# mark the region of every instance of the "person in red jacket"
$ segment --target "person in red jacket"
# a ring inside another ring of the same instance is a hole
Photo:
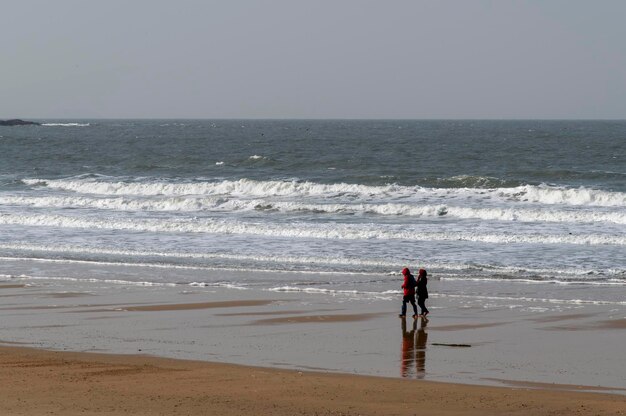
[[[404,278],[403,285],[402,283],[403,294],[402,311],[399,317],[404,318],[406,315],[407,305],[410,301],[414,311],[413,318],[417,318],[417,307],[415,299],[415,293],[416,281],[413,275],[411,274],[409,269],[405,267],[402,271],[402,274]]]

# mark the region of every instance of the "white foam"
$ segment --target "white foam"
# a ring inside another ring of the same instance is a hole
[[[352,198],[360,201],[386,203],[390,200],[398,199],[424,202],[430,199],[448,199],[484,201],[488,199],[510,201],[539,203],[549,205],[626,207],[626,193],[604,191],[585,188],[566,188],[543,185],[538,186],[528,185],[512,188],[425,188],[418,186],[407,186],[393,185],[375,186],[341,183],[331,184],[291,181],[261,181],[242,179],[234,181],[226,180],[217,182],[205,181],[182,182],[178,183],[155,181],[120,181],[79,177],[64,179],[24,179],[23,183],[32,186],[46,186],[50,188],[87,194],[106,195],[130,195],[141,196],[162,195],[171,196],[194,195],[211,195],[234,196],[247,198],[268,197],[293,197]]]
[[[0,218],[0,224],[70,228],[124,230],[150,232],[200,233],[223,234],[236,234],[299,238],[407,240],[412,241],[462,241],[501,244],[517,243],[544,244],[621,245],[626,245],[626,235],[586,234],[544,234],[482,233],[469,231],[459,232],[429,232],[419,231],[406,227],[388,227],[371,224],[342,224],[338,223],[322,224],[298,223],[285,224],[244,222],[240,221],[197,219],[182,220],[168,219],[120,220],[104,217],[92,218],[63,215],[24,215],[2,214]]]
[[[86,278],[78,278],[62,276],[21,276],[21,277],[32,280],[41,280],[64,281],[77,282],[100,283],[104,283],[118,285],[143,286],[144,287],[177,287],[176,283],[157,282],[145,281],[134,281],[118,279],[108,279]]]
[[[552,274],[536,275],[536,278],[532,279],[515,277],[512,275],[508,278],[483,276],[477,277],[440,277],[441,280],[473,281],[478,282],[500,282],[505,281],[516,284],[530,284],[534,285],[547,284],[553,284],[567,286],[575,285],[598,286],[624,286],[626,283],[626,279],[586,280],[580,274],[571,276],[563,276],[563,272],[555,271]]]
[[[90,123],[43,123],[40,125],[45,126],[51,126],[70,127],[83,127],[90,126]]]
[[[254,209],[254,205],[244,202],[240,203],[236,201],[230,202],[226,199],[218,197],[184,197],[162,198],[130,198],[124,197],[106,198],[100,198],[76,196],[52,196],[40,197],[6,196],[0,200],[0,205],[13,205],[52,208],[87,208],[122,211],[175,211],[186,212],[210,210],[232,211],[237,210]]]
[[[582,205],[593,206],[615,206],[622,207],[626,206],[626,193],[620,192],[612,192],[590,189],[582,187],[576,188],[555,187],[546,185],[535,186],[527,185],[519,187],[499,190],[504,195],[522,201],[536,202],[551,205],[557,204],[562,205],[571,205],[578,206]]]
[[[483,209],[479,208],[448,207],[443,207],[438,210],[441,216],[443,210],[444,215],[464,219],[473,219],[505,221],[536,222],[556,222],[587,223],[602,222],[620,224],[626,224],[626,211],[622,212],[617,212],[613,211],[609,212],[588,211],[576,210],[578,211],[551,209],[550,210],[542,209],[490,208]]]
[[[169,257],[185,259],[227,260],[239,262],[249,262],[289,264],[308,264],[356,267],[371,269],[389,269],[398,268],[400,264],[413,263],[411,260],[390,258],[382,260],[340,257],[292,256],[186,252],[166,252],[135,250],[125,250],[67,245],[57,245],[53,246],[18,243],[0,244],[0,249],[4,250],[75,254],[85,254],[101,256],[119,256],[135,258],[140,257]],[[578,283],[585,282],[591,284],[624,284],[625,280],[620,278],[610,278],[610,276],[624,276],[624,270],[610,269],[599,271],[582,268],[568,268],[552,269],[507,267],[488,265],[458,264],[430,262],[420,263],[420,267],[445,273],[446,277],[439,277],[448,280],[474,280],[481,281],[485,280],[502,281],[503,277],[489,278],[489,274],[512,276],[511,281],[527,283]],[[205,269],[205,267],[153,264],[147,266],[198,269]],[[385,274],[389,276],[397,276],[401,274],[398,269]],[[362,273],[346,272],[350,274],[364,274],[380,276],[380,273]],[[450,272],[464,272],[457,276]],[[523,278],[532,274],[533,279]],[[139,265],[136,263],[123,263],[130,265]],[[477,271],[481,275],[476,277]]]
[[[429,205],[389,203],[319,204],[285,201],[272,201],[265,199],[241,199],[218,196],[198,196],[191,195],[170,197],[133,197],[47,196],[43,197],[5,196],[0,201],[0,205],[16,205],[57,208],[87,208],[123,211],[167,211],[182,212],[205,211],[245,211],[260,210],[286,212],[306,212],[336,214],[372,214],[386,216],[428,217],[435,218],[440,217],[497,221],[594,223],[603,223],[626,224],[626,210],[619,211],[613,210],[609,211],[587,210],[512,208],[482,208],[460,207],[448,205]]]
[[[174,183],[168,182],[135,182],[105,181],[91,178],[61,179],[60,180],[42,179],[23,179],[22,182],[31,186],[45,186],[51,188],[88,194],[111,195],[136,195],[140,196],[163,195],[231,195],[252,197],[275,196],[296,196],[313,195],[330,197],[348,193],[368,195],[378,193],[386,188],[393,189],[393,186],[383,187],[360,185],[338,184],[325,185],[307,182],[285,181],[258,181],[246,179],[242,179],[235,181],[205,182],[207,181]]]
[[[439,217],[444,216],[465,219],[474,219],[502,221],[537,222],[561,222],[584,223],[604,222],[619,224],[626,224],[626,212],[569,211],[563,210],[546,210],[518,208],[475,208],[438,205],[396,204],[392,203],[382,204],[306,204],[294,202],[273,202],[262,205],[267,209],[275,209],[286,212],[308,211],[320,213],[336,213],[365,214],[370,213],[380,215],[393,216]],[[262,204],[262,203],[253,202],[258,206]]]
[[[124,256],[136,258],[137,256],[148,257],[169,257],[189,259],[218,259],[225,260],[268,263],[266,262],[297,264],[310,264],[377,267],[392,267],[397,266],[397,262],[386,260],[374,261],[376,260],[355,259],[339,257],[337,258],[326,257],[304,256],[293,257],[289,256],[269,255],[255,255],[235,254],[213,253],[167,252],[124,250],[78,246],[66,245],[57,245],[53,246],[17,243],[12,244],[0,244],[0,249],[56,253],[79,254],[102,255]]]
[[[303,287],[285,286],[280,287],[276,287],[267,289],[268,291],[279,292],[299,292],[303,293],[326,294],[346,294],[355,295],[364,292],[360,292],[356,290],[336,290],[320,288],[312,287]]]
[[[389,300],[393,298],[387,291],[382,293],[380,292],[363,291],[353,290],[341,290],[310,287],[281,286],[267,289],[267,291],[273,292],[290,293],[301,293],[317,295],[338,296],[349,297],[368,298],[380,300]],[[395,290],[393,293],[394,297],[400,292]]]
[[[248,290],[248,288],[242,285],[233,283],[225,282],[217,282],[213,283],[201,282],[193,282],[188,284],[190,285],[188,286],[197,287],[216,287],[229,289],[240,290]]]
[[[483,301],[487,300],[496,301],[503,301],[508,302],[512,301],[517,302],[545,303],[554,304],[564,304],[587,305],[626,305],[626,301],[609,301],[585,299],[567,299],[545,298],[540,298],[519,296],[515,297],[505,296],[494,296],[472,295],[461,295],[437,293],[439,294],[433,294],[433,297],[471,299],[478,299]]]

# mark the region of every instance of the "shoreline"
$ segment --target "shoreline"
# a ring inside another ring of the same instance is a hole
[[[252,411],[256,414],[289,415],[411,415],[427,411],[429,415],[544,415],[565,414],[588,415],[626,415],[626,400],[621,395],[560,390],[556,388],[500,387],[478,386],[383,377],[290,370],[135,355],[46,351],[34,348],[0,345],[0,393],[0,413],[38,415],[57,413],[68,415],[105,413],[111,415],[135,414],[202,415],[208,414],[237,415]]]
[[[140,354],[177,359],[229,363],[259,367],[402,378],[472,385],[500,386],[541,384],[567,386],[589,386],[587,390],[597,391],[599,385],[606,392],[619,394],[626,389],[621,348],[625,339],[623,311],[611,305],[574,305],[568,308],[557,307],[547,311],[540,302],[523,310],[498,304],[483,308],[461,304],[453,297],[438,296],[437,285],[446,284],[434,280],[429,319],[398,320],[399,301],[395,298],[362,301],[359,297],[256,290],[235,290],[211,287],[130,286],[97,281],[85,282],[14,278],[0,284],[4,320],[0,324],[0,339],[8,343],[54,351],[98,352],[129,355]],[[502,287],[488,283],[485,287],[491,290],[506,290]],[[105,273],[115,273],[118,269],[105,269]]]

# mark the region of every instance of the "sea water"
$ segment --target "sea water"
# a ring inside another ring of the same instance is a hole
[[[626,305],[626,121],[552,121],[162,120],[45,120],[41,126],[0,127],[0,279],[49,279],[70,282],[94,280],[119,285],[164,285],[219,286],[234,290],[289,291],[361,300],[397,298],[399,271],[404,267],[428,269],[436,288],[435,296],[449,296],[468,306],[545,305],[609,304],[621,309]],[[157,273],[123,272],[124,268],[161,270]]]

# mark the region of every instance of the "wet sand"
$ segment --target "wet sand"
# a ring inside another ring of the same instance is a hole
[[[597,321],[593,323],[579,324],[575,324],[552,326],[543,328],[547,330],[560,331],[580,331],[599,330],[603,329],[612,330],[620,330],[626,329],[626,319],[616,319],[612,320]]]
[[[273,300],[242,300],[240,301],[230,301],[212,302],[192,303],[166,304],[139,306],[128,306],[119,308],[116,310],[131,311],[166,311],[189,310],[200,309],[223,308],[231,308],[251,306],[261,306],[271,304]]]
[[[191,414],[282,414],[404,415],[419,414],[446,415],[535,414],[626,415],[626,389],[622,348],[626,338],[624,312],[608,306],[586,306],[561,312],[522,312],[500,308],[482,309],[459,308],[454,299],[432,297],[429,319],[398,319],[398,299],[362,302],[340,297],[249,290],[237,291],[214,288],[142,287],[38,281],[24,284],[17,278],[4,286],[1,308],[0,341],[0,414]]]
[[[3,289],[9,289],[22,288],[26,286],[23,284],[0,284],[0,290]]]
[[[565,391],[473,386],[387,378],[284,370],[138,356],[127,356],[44,351],[17,347],[0,347],[0,414],[33,416],[54,414],[69,415],[103,414],[112,415],[238,415],[247,414],[270,415],[403,415],[428,414],[433,416],[454,415],[604,415],[626,415],[626,400],[623,396]]]
[[[256,320],[254,324],[263,325],[293,324],[312,323],[327,323],[354,322],[372,319],[381,315],[372,313],[368,314],[337,314],[297,316],[289,316],[285,317]]]

